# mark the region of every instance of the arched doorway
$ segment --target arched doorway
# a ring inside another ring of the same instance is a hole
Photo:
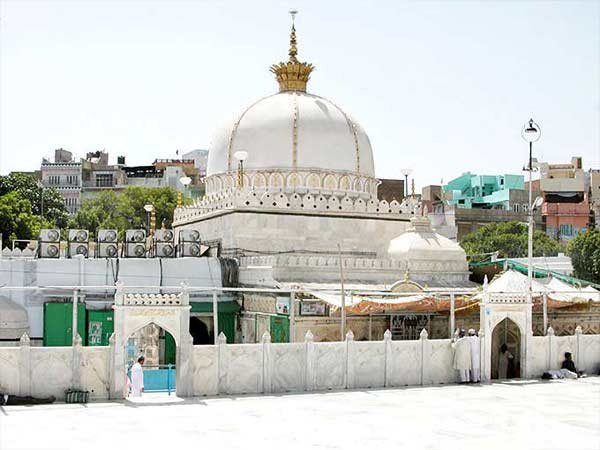
[[[159,392],[172,393],[176,388],[176,346],[174,337],[165,329],[153,322],[140,328],[129,336],[126,341],[125,356],[126,360],[125,369],[129,378],[131,368],[141,355],[145,358],[143,368],[144,392]]]
[[[491,369],[491,379],[500,379],[521,378],[521,358],[522,354],[521,343],[521,333],[517,324],[509,318],[505,318],[495,326],[492,336]],[[501,351],[504,344],[507,348],[507,354]],[[506,370],[506,378],[504,375],[504,367]]]
[[[209,345],[214,343],[214,337],[210,331],[207,324],[201,317],[195,316],[190,316],[189,331],[192,337],[193,341],[193,345]]]

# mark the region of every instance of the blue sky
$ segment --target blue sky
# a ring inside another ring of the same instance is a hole
[[[534,148],[537,158],[567,163],[572,155],[583,155],[585,167],[600,168],[600,1],[297,1],[293,2],[259,1],[0,1],[0,172],[37,169],[43,156],[52,156],[54,148],[65,147],[79,156],[90,150],[108,149],[112,160],[124,153],[129,164],[147,164],[156,158],[174,157],[176,148],[184,151],[208,147],[213,130],[224,120],[259,97],[278,90],[268,65],[286,59],[290,21],[286,11],[292,7],[300,10],[297,20],[300,59],[316,65],[308,91],[329,98],[362,123],[373,144],[378,177],[399,177],[401,167],[412,167],[418,187],[457,177],[464,171],[479,173],[520,173],[527,156],[527,147],[520,137],[520,126],[532,115],[542,128],[542,138]]]

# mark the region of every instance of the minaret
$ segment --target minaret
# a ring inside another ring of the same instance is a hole
[[[312,64],[298,61],[297,56],[298,52],[297,45],[295,25],[295,20],[296,10],[291,10],[290,13],[292,17],[292,26],[290,36],[290,47],[288,53],[289,57],[288,62],[281,62],[271,66],[270,71],[274,73],[279,84],[279,88],[280,92],[293,91],[297,91],[306,92],[306,86],[314,67]]]

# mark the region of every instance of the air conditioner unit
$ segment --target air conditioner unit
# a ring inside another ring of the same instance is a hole
[[[117,235],[117,230],[113,229],[100,229],[99,231],[98,229],[97,239],[99,243],[104,243],[102,242],[109,243],[116,243],[117,241],[118,233]]]
[[[179,241],[180,243],[187,242],[200,242],[200,235],[199,231],[195,230],[181,230],[179,234]]]
[[[175,255],[175,248],[172,243],[171,243],[160,242],[156,244],[156,248],[155,255],[157,257],[174,257]]]
[[[201,244],[198,242],[184,242],[180,244],[181,253],[180,251],[180,256],[185,257],[199,257],[204,255],[209,249],[209,247]]]
[[[40,247],[39,258],[60,258],[60,251],[59,242],[55,243],[41,242]]]
[[[39,240],[42,242],[60,242],[60,231],[57,229],[41,229],[40,232],[39,236]]]
[[[71,229],[69,230],[68,231],[68,241],[72,243],[87,243],[89,240],[89,233],[87,230],[79,229]]]
[[[114,258],[118,257],[118,248],[116,242],[112,243],[112,242],[107,243],[105,242],[100,242],[98,245],[98,250],[97,254],[99,258]]]
[[[146,239],[146,234],[144,230],[138,229],[129,229],[131,230],[126,230],[126,239],[125,239],[127,243],[144,243]]]
[[[173,230],[169,229],[160,229],[154,231],[154,240],[157,242],[172,242],[174,239],[174,235]]]
[[[146,252],[145,245],[146,244],[140,243],[127,243],[126,246],[126,252],[125,256],[129,258],[141,258],[145,257]]]
[[[88,243],[82,243],[70,242],[69,245],[69,256],[72,257],[76,255],[82,255],[87,258],[89,250],[88,247]]]

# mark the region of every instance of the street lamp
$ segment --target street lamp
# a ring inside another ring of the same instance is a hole
[[[154,206],[151,204],[146,204],[144,207],[145,212],[146,210],[147,216],[147,227],[148,233],[150,233],[151,227],[151,214],[154,210]]]
[[[541,129],[531,118],[522,128],[521,135],[524,140],[529,143],[529,158],[528,165],[523,169],[529,172],[528,181],[529,179],[528,200],[528,278],[528,300],[531,304],[533,300],[532,285],[533,271],[532,266],[533,246],[534,208],[541,204],[537,198],[534,206],[532,195],[532,172],[535,170],[534,165],[534,160],[532,154],[532,146],[534,142],[538,141],[541,135]]]
[[[237,183],[239,188],[243,187],[243,163],[246,158],[247,158],[248,154],[248,152],[243,150],[239,150],[234,153],[234,157],[239,161],[237,175]]]
[[[189,177],[184,175],[179,179],[180,183],[184,186],[184,197],[187,197],[187,186],[191,183],[192,179]]]
[[[406,168],[405,169],[401,169],[401,173],[403,174],[405,178],[404,189],[404,197],[408,197],[408,176],[412,173],[412,169]]]

